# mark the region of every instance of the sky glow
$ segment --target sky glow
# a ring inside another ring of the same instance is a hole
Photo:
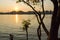
[[[32,11],[32,9],[30,7],[23,3],[16,3],[17,0],[0,0],[0,10],[1,8],[0,12],[6,12],[17,11],[17,10],[22,11]],[[53,10],[53,5],[51,1],[49,0],[45,0],[44,2],[44,6],[45,10],[50,10],[48,11]],[[36,10],[40,10],[41,12],[41,4],[40,6],[36,6]]]

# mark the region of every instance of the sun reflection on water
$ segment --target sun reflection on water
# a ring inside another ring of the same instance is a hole
[[[18,23],[18,15],[16,13],[16,23]]]

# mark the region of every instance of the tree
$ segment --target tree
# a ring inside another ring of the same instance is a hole
[[[36,12],[34,14],[36,15],[37,20],[39,24],[38,29],[37,29],[37,34],[38,34],[39,40],[41,40],[40,36],[41,37],[41,28],[40,28],[42,23],[42,26],[45,31],[48,37],[50,36],[49,40],[58,40],[58,29],[59,29],[59,24],[60,24],[60,11],[58,10],[58,0],[51,0],[53,3],[54,4],[54,11],[53,10],[52,21],[51,21],[51,29],[50,29],[50,33],[48,31],[45,26],[42,20],[44,19],[45,16],[45,14],[43,15],[43,17],[41,18],[41,14],[40,14],[29,4],[29,1],[32,1],[34,4],[37,3],[37,1],[36,0],[28,0],[28,2],[26,2],[23,0],[24,3],[25,3],[29,6]],[[43,13],[44,13],[44,5],[43,4],[44,4],[43,0],[42,0],[42,9],[43,9]],[[60,3],[60,0],[59,0],[59,3]],[[60,6],[59,6],[59,9],[60,9]],[[38,2],[39,2],[39,1]],[[60,4],[59,4],[60,5]],[[41,22],[40,21],[41,21]],[[49,35],[50,34],[50,35]]]
[[[60,12],[58,10],[58,0],[50,0],[52,1],[54,5],[54,9],[52,17],[51,25],[50,34],[50,39],[48,40],[58,40],[58,32],[60,21]],[[60,8],[59,9],[60,11]]]
[[[30,24],[30,20],[24,20],[22,23],[24,27],[23,26],[23,30],[27,31],[26,32],[26,34],[27,40],[28,40],[28,29]]]
[[[38,29],[37,27],[37,32],[39,40],[41,40],[41,24],[43,28],[47,35],[48,37],[49,33],[44,24],[43,20],[45,16],[45,14],[43,14],[43,17],[41,17],[41,14],[34,9],[35,8],[28,3],[32,2],[33,4],[34,5],[40,2],[39,0],[29,0],[23,1],[25,0],[21,0],[17,1],[17,3],[22,1],[23,2],[25,3],[32,8],[36,17],[39,24]],[[44,4],[43,0],[42,1],[42,5],[43,13],[44,13],[44,6],[43,3]],[[40,23],[40,21],[41,21],[41,22]]]

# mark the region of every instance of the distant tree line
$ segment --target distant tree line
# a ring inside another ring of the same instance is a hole
[[[4,12],[6,13],[0,12],[0,15],[5,15],[3,14],[7,15],[5,14],[9,15],[7,14],[14,14],[12,15],[17,14],[34,14],[34,11],[30,11],[26,12],[22,11],[15,12],[17,11],[14,11],[10,12]],[[45,14],[53,14],[53,11],[44,11]],[[37,11],[42,14],[44,13],[42,12],[41,12]]]

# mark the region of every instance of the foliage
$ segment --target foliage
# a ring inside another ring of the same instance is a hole
[[[27,30],[25,29],[29,28],[30,23],[31,25],[30,20],[23,20],[22,25],[23,23],[23,30]]]
[[[29,3],[33,3],[33,5],[35,5],[41,1],[39,0],[19,0],[15,3],[26,1],[25,2]]]

